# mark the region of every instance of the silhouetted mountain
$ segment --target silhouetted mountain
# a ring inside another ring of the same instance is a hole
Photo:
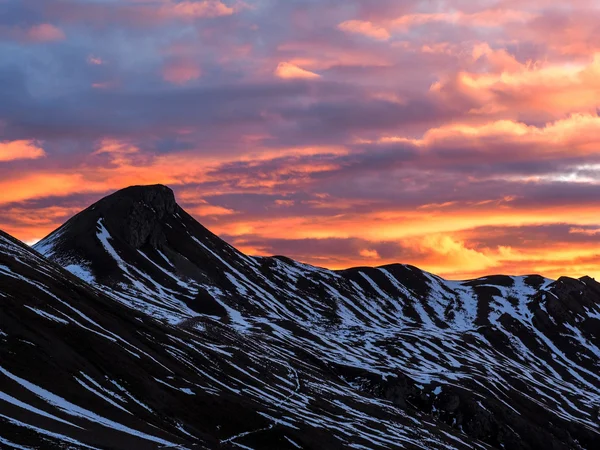
[[[208,231],[176,204],[172,191],[164,186],[137,186],[119,191],[84,210],[35,246],[47,260],[5,235],[0,240],[0,339],[2,343],[0,407],[0,445],[85,448],[161,448],[341,449],[346,448],[381,449],[409,448],[436,449],[596,449],[600,443],[600,375],[600,285],[590,278],[549,280],[537,275],[521,277],[493,276],[467,281],[448,281],[411,266],[399,265],[331,271],[302,264],[283,257],[247,257]]]

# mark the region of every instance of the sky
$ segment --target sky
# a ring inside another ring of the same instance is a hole
[[[549,277],[600,275],[600,1],[478,0],[0,0],[0,228],[29,244],[39,240],[83,208],[115,190],[134,184],[165,184],[174,189],[179,203],[204,225],[244,252],[256,255],[282,254],[307,263],[335,269],[403,262],[455,280],[495,273],[514,274],[539,273]]]

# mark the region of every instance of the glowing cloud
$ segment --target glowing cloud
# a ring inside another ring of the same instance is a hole
[[[232,15],[234,13],[234,9],[229,7],[219,0],[185,1],[176,2],[171,0],[165,0],[164,5],[160,7],[160,14],[166,17],[186,18],[190,19],[201,18],[209,18]]]
[[[43,157],[46,155],[43,149],[34,141],[21,140],[19,141],[8,141],[0,142],[0,161],[3,162],[24,159],[35,159]]]
[[[450,94],[450,98],[455,102],[455,95],[461,95],[483,106],[487,105],[489,111],[508,111],[518,108],[534,111],[547,111],[557,114],[568,112],[594,111],[598,105],[596,99],[600,91],[600,53],[593,54],[587,61],[568,64],[545,62],[519,62],[505,50],[491,50],[487,44],[476,46],[472,55],[476,60],[483,56],[487,58],[491,70],[481,73],[462,71],[451,79],[437,82],[431,86],[431,91],[443,96]],[[489,105],[494,105],[495,109],[489,109]]]
[[[74,192],[85,192],[102,191],[103,187],[98,183],[89,182],[80,174],[69,174],[47,172],[36,174],[26,174],[20,177],[0,181],[0,191],[8,194],[0,196],[0,204],[16,202],[33,198],[43,198],[50,192],[57,196],[62,196],[71,194]]]
[[[378,40],[384,41],[390,39],[391,35],[389,31],[385,28],[374,24],[368,21],[354,20],[351,20],[340,23],[338,26],[339,29],[345,32],[358,34]]]
[[[368,249],[361,249],[359,253],[361,257],[363,257],[369,259],[378,259],[381,257],[380,256],[376,250]]]
[[[285,79],[303,78],[304,79],[313,79],[320,78],[320,75],[301,68],[291,63],[287,62],[280,62],[275,71],[275,75],[280,78]]]
[[[459,11],[448,13],[425,13],[404,15],[392,21],[392,26],[405,30],[415,26],[438,22],[443,22],[460,25],[480,27],[499,27],[505,24],[513,22],[527,22],[537,17],[537,14],[518,10],[491,9],[479,11],[474,13],[466,13]]]

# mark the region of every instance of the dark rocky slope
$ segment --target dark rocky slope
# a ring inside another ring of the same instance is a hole
[[[446,426],[443,433],[429,417],[416,411],[409,416],[392,405],[374,398],[362,398],[324,363],[294,343],[273,342],[271,333],[242,334],[219,320],[201,316],[176,326],[162,323],[118,303],[3,233],[0,237],[0,281],[2,301],[0,305],[0,448],[101,448],[105,449],[204,448],[233,448],[237,447],[291,449],[345,448],[349,435],[353,443],[368,448],[399,447],[404,440],[425,445],[429,448],[469,448],[458,441],[458,433]]]

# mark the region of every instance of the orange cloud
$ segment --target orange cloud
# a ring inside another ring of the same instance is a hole
[[[259,218],[220,224],[214,231],[233,236],[242,236],[249,233],[272,239],[310,239],[348,238],[359,237],[373,242],[390,241],[406,243],[413,239],[419,240],[429,238],[422,246],[432,248],[436,247],[449,249],[458,248],[455,244],[439,237],[446,235],[452,235],[468,229],[489,226],[515,226],[536,225],[572,222],[582,226],[596,226],[598,221],[596,208],[589,205],[575,205],[569,208],[548,206],[521,209],[511,208],[499,208],[494,204],[490,204],[485,207],[474,209],[469,205],[450,211],[445,210],[435,211],[424,210],[382,209],[366,214],[350,213],[331,216],[286,216],[265,221]]]
[[[379,26],[369,21],[355,20],[351,20],[340,23],[337,29],[350,33],[358,34],[378,40],[384,41],[390,39],[391,35],[389,31],[382,26]]]
[[[255,149],[242,158],[232,155],[226,158],[194,151],[155,155],[141,152],[138,147],[125,140],[111,139],[107,138],[101,141],[96,149],[85,162],[75,168],[66,168],[62,171],[22,173],[15,173],[12,177],[0,181],[0,204],[47,197],[50,193],[54,196],[67,196],[74,193],[106,192],[135,184],[154,184],[159,183],[177,186],[191,183],[210,182],[223,186],[232,183],[231,189],[254,189],[258,191],[275,187],[283,183],[294,185],[309,182],[311,174],[335,169],[337,166],[324,160],[318,163],[297,162],[266,173],[260,177],[254,178],[250,176],[242,177],[237,174],[228,176],[214,171],[230,163],[247,162],[250,166],[280,157],[287,153],[292,159],[302,155],[326,156],[347,154],[347,149],[333,146],[296,148],[264,149]],[[98,165],[98,161],[93,158],[104,158],[111,162],[109,166]],[[209,211],[214,216],[216,212],[225,213],[225,210],[205,207],[205,211]],[[213,192],[203,192],[203,196],[221,192],[225,188],[221,187]]]
[[[481,156],[486,154],[486,143],[493,139],[507,146],[516,145],[521,146],[529,144],[530,153],[534,152],[541,158],[551,157],[564,158],[565,148],[573,155],[585,155],[600,154],[600,116],[589,114],[579,113],[570,115],[565,118],[551,122],[539,127],[511,120],[501,120],[479,123],[457,123],[445,125],[427,130],[421,138],[409,138],[402,136],[386,136],[379,139],[379,143],[405,143],[426,149],[434,146],[439,149],[474,148],[480,149]]]
[[[38,241],[62,224],[72,216],[81,211],[80,207],[66,207],[53,206],[36,208],[35,214],[32,214],[30,209],[22,207],[11,207],[2,211],[2,230],[14,236],[18,235],[21,240],[31,245]]]
[[[0,161],[4,162],[9,161],[23,159],[35,159],[43,157],[46,155],[44,151],[36,142],[29,140],[19,140],[17,141],[8,141],[0,142]]]
[[[380,258],[379,254],[376,250],[368,249],[361,249],[359,253],[363,258],[370,259],[378,259]]]
[[[491,50],[487,44],[480,44],[472,51],[475,59],[485,56],[490,63],[488,72],[461,71],[455,77],[434,83],[431,87],[431,92],[443,98],[448,95],[448,101],[454,101],[457,92],[488,108],[496,112],[502,111],[507,112],[518,110],[535,111],[560,115],[571,112],[596,111],[597,99],[600,94],[600,53],[595,53],[586,63],[576,62],[534,62],[520,63],[505,50]]]
[[[383,257],[368,247],[359,252],[356,257],[333,254],[327,256],[313,255],[309,252],[296,256],[306,262],[335,269],[341,269],[353,266],[373,265],[373,258],[381,265],[400,262],[415,265],[429,271],[454,279],[472,278],[492,273],[518,274],[541,273],[547,276],[558,276],[562,275],[581,276],[585,274],[600,275],[598,268],[600,261],[596,246],[583,244],[544,241],[538,247],[520,248],[502,245],[492,248],[476,248],[477,235],[467,231],[487,226],[506,227],[562,223],[574,221],[584,226],[597,226],[597,212],[593,206],[575,206],[568,208],[539,207],[528,210],[506,209],[501,211],[494,205],[475,211],[467,206],[459,210],[427,213],[412,210],[382,211],[369,214],[348,214],[324,217],[285,217],[244,221],[238,217],[235,221],[216,223],[210,227],[215,233],[238,237],[233,239],[242,249],[259,254],[266,254],[253,246],[244,247],[245,236],[261,236],[264,240],[309,239],[342,239],[360,238],[372,242],[374,246],[382,242],[396,242],[405,249],[404,256]]]
[[[75,192],[87,192],[102,191],[106,188],[102,183],[94,182],[90,180],[86,180],[84,176],[78,173],[73,174],[46,172],[40,173],[24,174],[19,177],[4,179],[0,181],[0,204],[15,202],[35,198],[42,198],[47,196],[51,193],[56,196],[63,196],[71,194]]]
[[[66,39],[65,33],[59,28],[51,24],[40,24],[31,27],[27,31],[27,37],[30,41],[37,42],[45,42],[60,41]]]
[[[280,62],[275,71],[275,75],[280,78],[285,79],[293,79],[298,78],[309,79],[313,79],[320,78],[320,75],[301,68],[291,63],[287,62]]]
[[[189,213],[195,216],[200,219],[204,217],[219,216],[226,216],[230,215],[235,214],[235,211],[230,209],[219,206],[209,204],[205,201],[201,201],[199,205],[186,208]]]
[[[485,254],[472,248],[468,248],[465,242],[457,240],[450,235],[440,234],[432,234],[424,237],[420,237],[409,242],[408,244],[416,247],[419,253],[425,256],[423,262],[432,272],[448,274],[453,272],[457,273],[489,272],[490,268],[499,265],[493,255]],[[454,266],[454,270],[449,267],[450,263]]]
[[[183,188],[179,200],[201,221],[209,220],[211,231],[232,236],[241,242],[250,235],[271,239],[340,238],[362,238],[374,244],[356,250],[356,257],[339,257],[333,254],[327,259],[306,254],[300,258],[307,262],[337,268],[360,265],[384,264],[396,262],[410,263],[451,278],[466,278],[492,272],[542,272],[546,275],[556,274],[570,267],[568,274],[592,272],[595,248],[574,245],[562,249],[555,243],[549,243],[542,249],[523,249],[506,246],[488,249],[478,249],[469,242],[467,230],[485,226],[520,226],[572,222],[574,229],[594,229],[599,224],[595,205],[574,205],[570,208],[546,206],[519,209],[511,206],[510,201],[501,209],[495,201],[484,202],[476,209],[473,205],[457,203],[433,205],[420,209],[379,208],[373,203],[367,213],[358,213],[355,208],[348,208],[338,215],[294,215],[293,209],[287,207],[283,216],[247,218],[235,210],[199,199],[197,190]],[[202,189],[203,196],[225,193],[248,192],[237,185],[228,187],[226,178],[209,174],[210,169],[226,163],[191,153],[161,155],[145,159],[139,164],[131,159],[140,153],[137,147],[124,141],[106,139],[101,142],[98,149],[91,157],[109,156],[115,166],[108,168],[84,165],[75,171],[33,173],[0,181],[0,204],[47,196],[48,192],[60,196],[83,192],[100,194],[132,184],[167,183],[175,186],[208,181],[219,185],[213,190]],[[35,211],[28,223],[2,227],[26,240],[37,240],[63,221],[62,215],[71,211],[57,211],[44,212],[45,221],[37,221]],[[243,186],[253,186],[253,192],[272,192],[272,187],[278,185],[277,173],[263,179],[240,180]],[[380,241],[395,242],[412,251],[407,256],[397,257],[384,256],[375,247]],[[296,168],[293,164],[281,173],[285,180],[296,170],[301,172],[321,169],[308,166]],[[242,250],[260,253],[260,247],[241,245]],[[294,203],[283,201],[279,205],[293,207]],[[320,198],[328,202],[326,194]],[[304,151],[313,154],[316,149]],[[330,207],[337,202],[332,198]]]

